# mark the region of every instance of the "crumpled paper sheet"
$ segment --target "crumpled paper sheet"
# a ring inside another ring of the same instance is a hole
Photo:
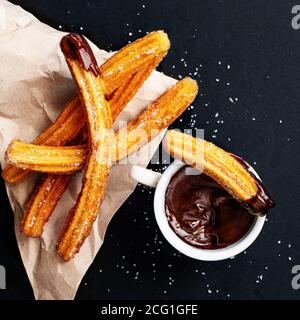
[[[4,156],[7,145],[14,139],[19,139],[30,142],[53,122],[64,105],[74,93],[74,86],[67,67],[59,48],[59,42],[64,33],[56,30],[40,22],[32,15],[21,8],[6,1],[0,0],[0,157],[2,168],[5,164]],[[109,176],[105,199],[99,217],[95,223],[91,235],[86,241],[79,254],[69,263],[63,262],[56,253],[56,243],[66,216],[73,205],[81,185],[80,173],[76,176],[71,186],[59,203],[45,229],[41,239],[29,239],[19,232],[19,225],[24,204],[35,184],[38,175],[32,176],[27,182],[14,186],[6,185],[9,200],[15,215],[15,232],[20,252],[35,295],[36,299],[73,299],[82,278],[92,262],[103,242],[107,226],[112,217],[133,191],[137,184],[129,176],[131,165],[127,164],[120,164],[112,167]],[[136,96],[129,104],[117,120],[127,120],[135,116],[148,104],[154,100],[175,83],[174,79],[154,71]],[[163,135],[161,135],[151,142],[151,152],[146,152],[145,147],[131,157],[134,162],[143,166],[148,164]],[[99,66],[111,55],[92,44]]]

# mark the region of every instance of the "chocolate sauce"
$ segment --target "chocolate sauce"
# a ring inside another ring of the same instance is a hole
[[[212,179],[204,174],[196,174],[195,170],[188,166],[184,166],[172,177],[166,193],[166,211],[169,223],[176,234],[183,240],[190,245],[204,249],[214,249],[223,248],[234,243],[243,237],[251,227],[255,218],[246,208],[228,193]],[[194,170],[192,175],[186,170]]]
[[[97,62],[93,53],[88,43],[84,37],[74,33],[70,33],[62,38],[60,45],[61,49],[67,59],[68,58],[73,59],[78,61],[86,71],[91,71],[97,76],[101,74],[101,73],[98,67]]]
[[[268,191],[266,189],[262,183],[255,175],[252,170],[252,168],[246,161],[239,157],[233,154],[229,154],[238,161],[249,173],[255,180],[257,184],[258,190],[257,194],[253,197],[249,199],[246,201],[242,202],[242,205],[249,210],[252,214],[257,215],[265,215],[270,208],[274,207],[275,203],[272,197]]]

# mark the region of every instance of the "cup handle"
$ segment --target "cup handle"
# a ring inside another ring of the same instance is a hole
[[[162,174],[136,165],[133,165],[130,172],[130,177],[136,181],[144,185],[151,187],[156,188],[157,185],[162,175]]]

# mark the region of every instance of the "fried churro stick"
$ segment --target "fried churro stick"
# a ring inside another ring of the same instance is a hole
[[[189,164],[212,178],[229,193],[255,214],[263,214],[275,204],[270,196],[259,180],[252,174],[248,164],[240,158],[227,152],[211,143],[174,130],[169,130],[163,141],[163,145],[165,149],[172,156]]]
[[[74,80],[79,90],[86,114],[87,126],[89,137],[89,151],[86,162],[81,192],[78,196],[75,206],[72,209],[67,219],[58,243],[58,253],[65,261],[69,261],[80,249],[85,240],[91,232],[92,226],[97,217],[99,209],[102,204],[110,160],[109,147],[111,143],[112,136],[112,132],[111,128],[112,124],[110,109],[105,97],[105,90],[101,72],[98,67],[94,56],[86,40],[80,36],[73,33],[63,37],[61,41],[61,47]]]
[[[121,129],[116,133],[114,141],[111,147],[112,161],[115,162],[122,159],[136,151],[156,136],[160,131],[168,126],[192,103],[196,96],[198,91],[197,83],[190,78],[185,78],[179,82],[146,108],[137,118],[130,121],[127,126]],[[18,141],[14,141],[9,146],[7,150],[7,160],[17,166],[35,171],[66,174],[79,171],[83,168],[88,152],[87,146],[58,147],[40,146],[25,143]]]
[[[113,56],[108,60],[105,63],[101,68],[104,78],[105,84],[108,93],[112,92],[119,87],[118,82],[123,80],[124,76],[132,74],[147,64],[155,58],[161,57],[161,59],[165,56],[170,47],[170,42],[166,33],[162,31],[155,31],[157,32],[152,32],[142,38],[138,39],[132,43],[127,45],[121,49]],[[114,79],[114,81],[110,80]]]
[[[59,175],[45,174],[42,178],[35,189],[34,193],[30,197],[25,206],[23,219],[22,220],[20,229],[27,235],[34,237],[38,237],[42,235],[43,229],[61,196],[67,188],[73,175]]]
[[[29,237],[38,237],[42,235],[44,225],[50,217],[56,205],[71,181],[70,177],[63,178],[63,176],[50,174],[40,181],[37,186],[38,192],[34,192],[30,197],[25,207],[24,213],[21,226],[21,230]],[[114,121],[122,110],[148,77],[164,56],[161,55],[142,68],[135,74],[133,75],[129,81],[120,86],[110,98],[110,102],[112,117],[112,121]],[[42,191],[47,190],[47,195],[46,197]],[[51,194],[51,200],[48,199]],[[79,114],[82,114],[81,109]],[[28,172],[32,172],[27,170],[26,170]]]
[[[73,173],[82,169],[84,165],[84,161],[76,162],[79,159],[85,159],[88,154],[88,148],[86,145],[81,147],[79,146],[70,146],[60,147],[44,146],[24,143],[20,141],[16,140],[9,145],[6,152],[7,160],[12,164],[20,168],[47,173],[55,173],[59,174],[61,173],[68,174]],[[69,163],[72,163],[68,167],[63,164],[65,160]],[[49,169],[49,165],[51,165],[51,172]]]
[[[116,53],[101,66],[101,70],[103,74],[108,97],[114,100],[111,106],[113,116],[119,112],[132,98],[153,69],[156,67],[166,54],[170,46],[169,40],[166,34],[161,31],[153,32],[142,38],[128,45]],[[71,142],[85,124],[85,119],[78,94],[69,101],[54,123],[43,133],[32,142],[37,145],[43,145],[62,146]],[[32,173],[27,170],[22,170],[9,164],[5,168],[2,173],[3,178],[9,183],[14,184],[18,183],[22,181]],[[117,99],[123,91],[120,87],[121,82],[125,83],[130,80],[132,87],[127,89],[127,95],[122,94],[122,100],[123,106]],[[135,73],[137,73],[134,79],[132,78]],[[118,108],[113,108],[116,104]],[[143,74],[141,70],[145,71]]]

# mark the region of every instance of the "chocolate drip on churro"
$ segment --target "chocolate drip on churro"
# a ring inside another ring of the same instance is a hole
[[[90,46],[84,37],[74,33],[70,33],[62,38],[60,45],[61,49],[65,56],[67,58],[79,61],[82,67],[87,71],[93,72],[95,76],[102,75],[98,67],[97,62],[91,49]]]
[[[252,176],[256,182],[258,189],[258,190],[257,194],[253,197],[245,201],[241,202],[242,205],[249,210],[252,214],[257,215],[265,215],[270,208],[274,207],[275,203],[272,197],[260,180],[259,180],[253,172],[253,168],[244,160],[236,155],[232,154],[230,154],[233,158],[237,160],[249,173]]]

